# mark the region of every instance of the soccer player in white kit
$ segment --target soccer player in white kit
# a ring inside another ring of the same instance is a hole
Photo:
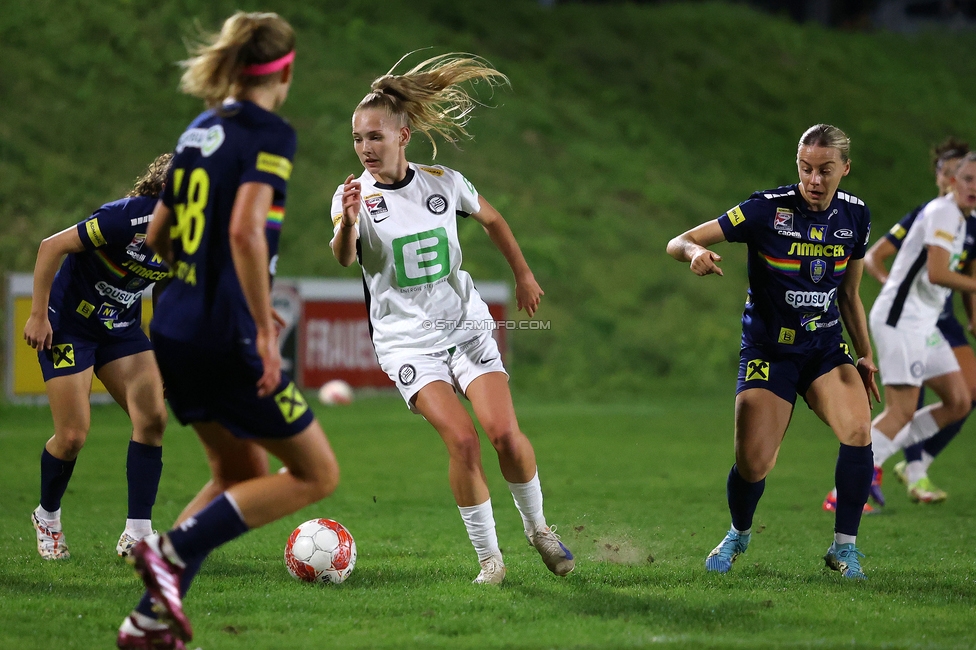
[[[905,237],[886,282],[870,313],[870,326],[876,345],[885,397],[885,410],[872,422],[872,441],[876,467],[899,450],[929,438],[967,415],[971,405],[969,389],[951,348],[937,328],[937,320],[950,291],[976,292],[976,279],[954,271],[963,250],[967,218],[976,208],[976,153],[969,153],[962,159],[951,181],[951,193],[932,201],[926,205]],[[942,401],[916,410],[919,391],[923,383],[936,392]]]
[[[431,58],[402,75],[387,74],[375,80],[352,116],[354,148],[366,170],[357,180],[351,174],[333,195],[332,214],[335,235],[330,245],[337,260],[346,267],[358,259],[363,271],[372,340],[380,366],[392,378],[411,411],[422,414],[437,430],[449,450],[449,483],[482,568],[474,583],[499,584],[506,571],[497,540],[490,497],[482,464],[478,432],[456,393],[466,396],[496,453],[522,519],[526,536],[555,575],[564,576],[574,569],[574,557],[544,520],[542,495],[533,447],[518,425],[504,367],[492,333],[493,319],[468,274],[461,269],[461,252],[457,231],[457,217],[475,218],[505,257],[515,275],[517,306],[533,316],[543,295],[506,221],[459,172],[439,165],[427,166],[408,162],[404,153],[414,131],[422,132],[433,142],[436,134],[450,142],[467,135],[464,126],[476,102],[458,85],[466,81],[483,81],[490,87],[506,83],[508,78],[481,60],[467,55],[449,54]]]

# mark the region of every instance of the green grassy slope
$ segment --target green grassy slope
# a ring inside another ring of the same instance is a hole
[[[726,531],[725,479],[731,459],[731,398],[661,399],[615,406],[582,402],[519,402],[520,421],[537,450],[547,515],[577,557],[577,570],[564,580],[551,576],[522,536],[521,523],[489,445],[483,442],[484,462],[508,576],[498,589],[471,585],[478,568],[447,484],[446,452],[433,429],[394,398],[363,400],[345,409],[315,409],[335,448],[343,478],[333,497],[237,539],[213,553],[187,596],[186,607],[197,635],[189,648],[221,649],[344,648],[843,648],[934,649],[974,647],[972,612],[976,602],[973,560],[975,486],[969,473],[976,438],[963,434],[932,466],[932,477],[951,494],[946,504],[914,506],[891,475],[885,486],[889,502],[884,512],[863,520],[858,539],[869,581],[855,584],[824,568],[821,558],[831,539],[833,517],[819,508],[833,476],[837,442],[809,410],[799,409],[757,512],[752,543],[728,575],[705,574],[702,560]],[[50,415],[40,408],[0,407],[0,447],[7,461],[0,476],[1,648],[106,648],[140,592],[136,577],[113,553],[125,516],[124,457],[130,426],[122,410],[113,405],[94,409],[93,429],[63,501],[63,525],[73,558],[63,563],[44,562],[37,555],[28,515],[37,502],[38,454],[50,431]],[[359,560],[348,581],[339,587],[300,585],[287,574],[281,554],[288,535],[301,521],[320,516],[332,517],[347,525],[357,540]],[[153,519],[157,528],[165,529],[208,476],[205,459],[191,431],[172,423],[165,442],[163,475]]]
[[[174,92],[179,72],[172,62],[185,55],[181,40],[195,22],[212,29],[236,7],[276,9],[291,20],[300,34],[296,82],[283,112],[299,131],[299,146],[279,269],[284,275],[356,275],[335,265],[325,245],[332,234],[327,214],[333,189],[348,173],[360,171],[350,145],[347,119],[371,81],[407,51],[432,46],[432,53],[465,49],[485,56],[511,77],[513,90],[497,92],[471,125],[476,138],[458,151],[442,146],[439,161],[462,170],[509,219],[547,295],[539,317],[552,320],[552,329],[514,335],[513,380],[524,389],[547,393],[644,392],[664,379],[681,388],[730,383],[737,351],[738,320],[745,289],[743,247],[725,247],[727,277],[698,279],[662,253],[668,238],[694,224],[715,216],[754,191],[793,181],[795,140],[806,127],[821,120],[838,124],[853,136],[853,172],[843,187],[865,199],[874,212],[877,234],[932,192],[926,149],[949,132],[970,137],[976,116],[976,66],[964,37],[842,33],[798,25],[736,6],[715,3],[650,6],[569,4],[546,10],[531,2],[366,1],[332,2],[122,1],[91,2],[41,0],[9,6],[0,15],[0,162],[0,270],[30,270],[38,239],[85,216],[95,206],[119,196],[146,162],[171,146],[199,104]],[[464,264],[476,279],[508,279],[507,266],[476,224],[463,224]],[[431,151],[418,138],[409,157],[426,162]]]

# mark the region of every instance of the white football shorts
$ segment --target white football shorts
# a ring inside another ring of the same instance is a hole
[[[879,313],[879,318],[871,318],[870,324],[877,354],[882,385],[904,385],[921,386],[926,380],[960,370],[960,367],[951,347],[936,327],[932,327],[931,331],[908,331],[887,325]]]
[[[423,387],[435,381],[443,381],[453,386],[457,392],[465,395],[468,387],[476,378],[491,372],[501,372],[508,376],[503,364],[496,342],[489,331],[447,350],[435,353],[397,356],[380,363],[382,368],[396,385],[411,412],[418,413],[413,400]]]

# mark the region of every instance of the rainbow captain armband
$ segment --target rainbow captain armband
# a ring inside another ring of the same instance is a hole
[[[285,208],[282,206],[272,206],[267,214],[266,227],[273,230],[279,230],[281,229],[285,214]]]

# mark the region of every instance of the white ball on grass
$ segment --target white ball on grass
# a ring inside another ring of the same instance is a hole
[[[328,382],[321,387],[318,394],[320,402],[326,405],[342,405],[351,403],[353,399],[353,391],[351,386],[343,380],[336,379]]]

